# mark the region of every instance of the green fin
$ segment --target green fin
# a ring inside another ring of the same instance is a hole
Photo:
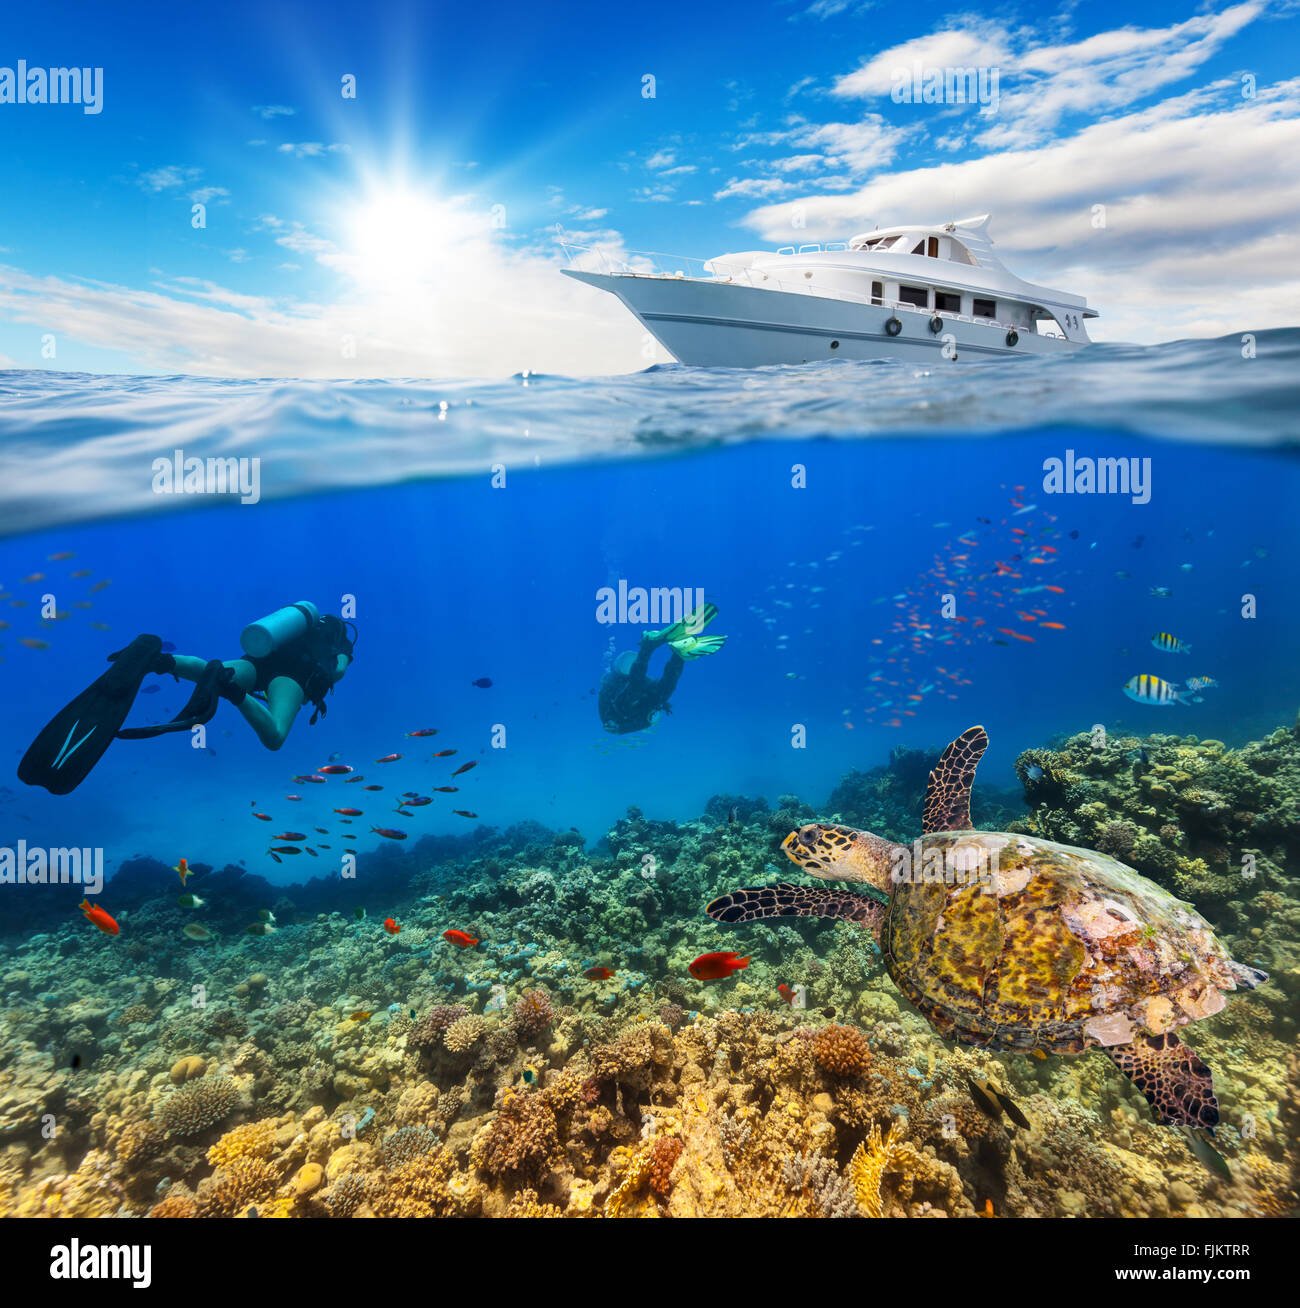
[[[704,605],[688,614],[684,619],[661,630],[647,632],[645,636],[658,644],[675,642],[688,637],[699,637],[707,627],[718,615],[717,605],[707,601]]]

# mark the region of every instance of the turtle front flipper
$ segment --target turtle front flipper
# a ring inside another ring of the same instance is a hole
[[[1219,1112],[1210,1069],[1171,1032],[1160,1035],[1140,1035],[1130,1044],[1105,1047],[1105,1051],[1144,1095],[1161,1125],[1178,1125],[1212,1130],[1219,1120]]]
[[[928,779],[923,812],[923,834],[945,831],[971,830],[970,793],[977,766],[989,743],[987,734],[983,726],[973,726],[948,745]]]
[[[779,883],[774,885],[739,889],[712,901],[706,906],[705,913],[714,920],[729,924],[738,924],[772,917],[799,916],[839,918],[864,926],[878,940],[888,905],[872,897],[827,887],[812,887],[787,883]]]

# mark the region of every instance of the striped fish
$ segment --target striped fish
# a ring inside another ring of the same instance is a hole
[[[1174,653],[1190,654],[1191,647],[1172,634],[1162,632],[1152,636],[1151,645],[1158,650],[1165,652]]]
[[[1190,690],[1197,691],[1206,688],[1217,688],[1219,684],[1216,679],[1206,676],[1198,676],[1186,680],[1185,685]]]
[[[1183,691],[1158,677],[1144,674],[1132,677],[1123,687],[1124,693],[1132,700],[1139,703],[1157,706],[1170,706],[1174,704],[1184,704],[1188,702],[1182,697]]]

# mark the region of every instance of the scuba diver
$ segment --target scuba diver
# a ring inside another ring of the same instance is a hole
[[[604,730],[614,734],[624,734],[644,730],[653,724],[661,713],[672,713],[669,701],[687,661],[718,652],[726,641],[726,636],[707,637],[700,635],[719,613],[715,604],[707,603],[683,620],[662,630],[645,632],[635,653],[627,651],[616,659],[599,687],[598,706]],[[648,666],[653,653],[666,644],[671,651],[668,663],[657,680],[648,676]]]
[[[234,704],[268,749],[279,750],[304,702],[314,705],[312,724],[326,711],[325,698],[351,665],[357,630],[334,615],[321,615],[313,603],[302,601],[285,607],[246,627],[239,637],[244,656],[224,662],[165,652],[159,636],[143,634],[109,658],[113,666],[47,724],[24,756],[17,773],[21,781],[66,795],[84,780],[114,739],[146,739],[208,723],[223,698]],[[147,674],[168,675],[196,683],[189,701],[170,722],[144,727],[122,728]]]

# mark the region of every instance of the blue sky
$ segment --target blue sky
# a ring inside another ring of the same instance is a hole
[[[528,5],[266,4],[19,7],[9,12],[0,42],[0,66],[103,68],[103,112],[67,105],[0,104],[0,366],[244,376],[504,375],[525,368],[585,374],[646,366],[639,326],[609,297],[558,277],[554,224],[614,249],[654,249],[697,255],[848,236],[869,225],[993,213],[999,251],[1020,276],[1084,294],[1103,312],[1095,334],[1105,339],[1153,340],[1295,324],[1300,277],[1300,79],[1296,79],[1297,27],[1291,6],[1258,0],[1234,4],[1066,5],[1054,10],[1009,5],[940,15],[924,7],[797,0],[785,4]],[[996,69],[999,91],[995,113],[971,105],[894,103],[892,71],[915,64]],[[356,76],[356,99],[339,94],[343,75]],[[206,227],[192,226],[193,204],[206,205]]]

